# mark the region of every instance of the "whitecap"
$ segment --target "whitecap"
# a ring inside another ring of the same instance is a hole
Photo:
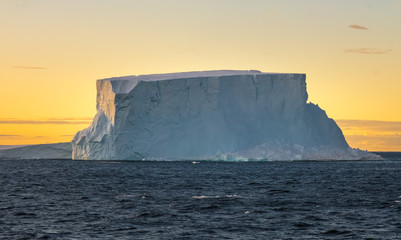
[[[234,194],[227,194],[226,197],[229,198],[240,198],[241,196]]]
[[[208,199],[215,198],[219,198],[221,197],[217,195],[215,196],[200,195],[198,196],[192,196],[193,199]]]

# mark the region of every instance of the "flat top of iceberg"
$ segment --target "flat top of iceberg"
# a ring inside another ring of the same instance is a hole
[[[241,75],[245,75],[264,74],[260,71],[256,70],[215,70],[211,71],[195,71],[187,72],[169,73],[157,74],[139,75],[135,75],[119,77],[106,78],[100,80],[131,80],[150,81],[154,81],[172,79],[188,78],[201,77],[220,76]]]
[[[294,73],[272,73],[262,72],[258,70],[213,70],[211,71],[196,71],[186,72],[170,73],[158,74],[140,75],[136,75],[117,77],[108,78],[97,80],[102,82],[104,81],[111,82],[115,93],[127,93],[132,89],[141,81],[145,81],[145,82],[166,80],[175,79],[191,78],[202,77],[219,77],[224,76],[247,75],[257,75],[268,74],[272,75],[283,74],[296,74]]]

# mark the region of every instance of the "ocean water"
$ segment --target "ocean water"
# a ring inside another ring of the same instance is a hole
[[[30,160],[7,161],[0,161],[0,239],[401,239],[401,161],[350,161],[304,162],[300,161],[231,163],[217,162],[132,162],[110,161]]]

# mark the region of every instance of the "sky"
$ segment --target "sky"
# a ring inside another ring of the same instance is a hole
[[[96,112],[96,80],[110,77],[145,74],[208,70],[231,69],[241,70],[256,69],[265,72],[306,73],[309,101],[319,105],[332,118],[338,123],[351,147],[377,151],[401,151],[401,1],[396,0],[224,0],[0,0],[0,145],[16,145],[50,143],[70,141],[76,132],[87,127]]]

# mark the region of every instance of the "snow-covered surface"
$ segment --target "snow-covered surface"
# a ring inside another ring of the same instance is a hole
[[[241,75],[258,74],[264,74],[260,71],[256,70],[216,70],[212,71],[197,71],[187,72],[171,73],[159,74],[139,75],[135,75],[120,77],[109,78],[98,80],[101,81],[112,82],[113,92],[116,93],[127,93],[130,91],[141,81],[149,82],[150,81],[158,81],[176,79],[190,78],[203,77],[216,76],[214,77],[223,76]],[[278,73],[270,73],[273,74],[280,74]]]
[[[44,144],[36,145],[31,145],[13,148],[4,150],[0,150],[0,159],[71,159],[72,148],[71,143],[67,142],[67,143]]]
[[[326,113],[316,105],[307,102],[305,74],[289,74],[263,73],[259,71],[239,71],[224,70],[220,71],[195,72],[132,76],[97,80],[97,113],[90,127],[77,133],[72,141],[73,159],[131,159],[135,160],[148,159],[170,160],[213,159],[230,160],[223,156],[245,160],[289,160],[308,159],[312,160],[329,159],[359,159],[376,156],[359,150],[350,149],[336,123],[327,117]]]

